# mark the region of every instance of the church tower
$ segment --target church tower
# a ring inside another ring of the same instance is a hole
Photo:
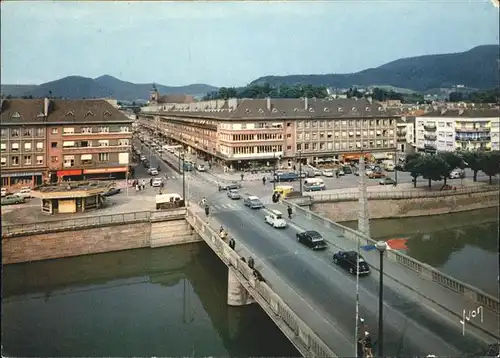
[[[150,104],[158,104],[159,97],[159,93],[158,89],[157,89],[155,84],[153,82],[153,86],[150,93]]]

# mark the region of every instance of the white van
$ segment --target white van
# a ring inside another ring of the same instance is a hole
[[[304,188],[306,192],[313,191],[315,191],[326,190],[326,186],[322,178],[306,178],[304,182]]]
[[[180,206],[183,200],[181,196],[178,194],[159,194],[161,195],[156,195],[156,210],[173,208],[178,207]]]
[[[390,162],[391,163],[385,163],[384,166],[384,170],[387,171],[391,172],[395,170],[395,166],[394,163]]]

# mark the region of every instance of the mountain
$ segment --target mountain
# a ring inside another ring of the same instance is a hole
[[[120,80],[107,74],[94,79],[78,76],[70,76],[36,86],[30,86],[2,85],[1,89],[2,95],[21,96],[45,97],[50,94],[54,97],[61,97],[70,99],[87,98],[96,98],[109,97],[126,101],[148,100],[153,83],[141,84],[136,84]],[[186,94],[196,96],[202,96],[206,93],[218,90],[219,88],[204,84],[192,84],[187,86],[173,87],[155,84],[162,95],[167,94]]]
[[[499,45],[486,45],[476,47],[466,52],[446,54],[429,55],[399,59],[376,68],[368,69],[356,73],[344,74],[303,75],[273,76],[260,77],[249,85],[268,83],[272,86],[306,84],[339,88],[378,86],[390,86],[409,89],[416,91],[424,91],[434,88],[450,88],[457,85],[464,85],[469,88],[478,89],[487,89],[497,87],[499,82]]]

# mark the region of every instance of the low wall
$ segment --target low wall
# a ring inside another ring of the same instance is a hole
[[[416,260],[395,250],[388,250],[383,254],[386,258],[412,270],[416,274],[462,295],[468,300],[481,306],[485,306],[495,312],[500,313],[500,308],[499,299],[488,294],[474,287],[445,274],[436,269],[431,266]],[[319,225],[337,230],[344,237],[355,242],[360,242],[360,245],[374,245],[376,241],[366,236],[360,232],[341,225],[324,216],[285,200],[289,204],[293,207],[294,212],[305,216]],[[359,203],[355,210],[355,214],[359,209]]]
[[[9,264],[59,258],[147,247],[157,247],[181,244],[199,241],[201,240],[185,219],[186,208],[150,213],[142,212],[46,222],[29,225],[14,225],[3,227],[2,248],[2,264]]]
[[[223,240],[219,236],[209,225],[204,219],[198,216],[195,212],[188,209],[186,219],[212,249],[217,256],[226,264],[231,272],[240,282],[262,308],[304,357],[336,357],[335,353],[325,344],[307,324],[300,319],[295,313],[272,289],[268,284],[255,279],[253,272],[235,251]]]
[[[421,197],[405,199],[373,199],[368,201],[368,208],[370,219],[396,218],[435,215],[495,207],[499,206],[499,191],[488,191],[431,197]],[[311,206],[311,210],[336,222],[351,221],[357,220],[359,205],[358,201],[348,201],[344,200],[335,202],[314,202]]]

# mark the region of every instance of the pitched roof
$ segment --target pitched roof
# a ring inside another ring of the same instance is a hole
[[[189,103],[194,102],[194,97],[190,95],[180,94],[172,94],[168,95],[164,95],[159,97],[158,99],[158,103]]]
[[[1,107],[1,123],[5,124],[12,123],[24,122],[33,121],[39,121],[44,119],[44,99],[3,99]]]
[[[166,110],[161,112],[167,114],[181,114],[208,118],[229,119],[261,119],[305,118],[343,118],[392,116],[397,114],[388,110],[379,103],[364,99],[317,99],[313,98],[303,99],[267,99],[231,99],[224,101],[210,101],[200,102],[190,105],[175,103],[168,106]]]
[[[468,118],[475,118],[496,117],[500,117],[500,108],[498,107],[483,106],[474,108],[460,109],[458,108],[450,109],[434,110],[423,115],[422,117],[445,117]]]

